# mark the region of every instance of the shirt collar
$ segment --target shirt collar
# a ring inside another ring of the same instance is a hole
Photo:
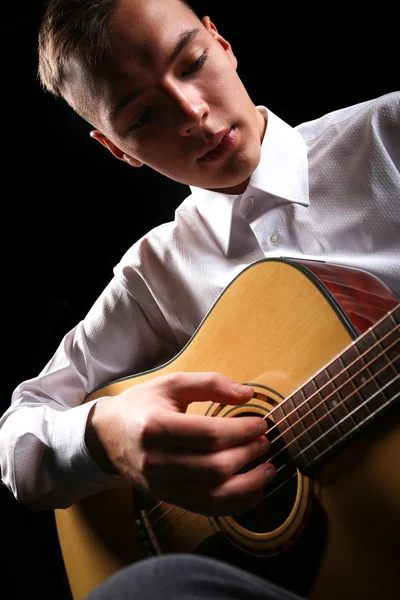
[[[260,162],[251,177],[247,188],[243,196],[261,192],[260,197],[271,205],[274,197],[288,202],[309,206],[307,155],[307,149],[303,138],[300,133],[287,124],[264,106],[256,107],[268,122],[261,148]],[[239,196],[207,190],[194,186],[190,186],[192,197],[202,217],[225,252],[231,236],[232,211],[235,199]]]
[[[278,117],[271,111],[260,105],[258,109],[268,121],[265,135],[261,147],[261,156],[259,164],[250,179],[249,186],[290,202],[308,206],[309,202],[308,185],[307,149],[302,135]]]

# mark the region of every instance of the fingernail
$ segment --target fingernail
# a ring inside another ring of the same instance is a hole
[[[237,383],[233,385],[233,391],[241,395],[245,393],[247,393],[251,390],[253,389],[249,387],[249,386]]]
[[[258,431],[258,436],[260,436],[266,434],[268,429],[268,422],[263,419],[259,426]]]
[[[270,481],[275,477],[276,471],[275,467],[270,463],[268,461],[265,465],[265,474],[269,481]]]

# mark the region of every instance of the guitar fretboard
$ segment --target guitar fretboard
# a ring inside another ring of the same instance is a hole
[[[333,451],[361,429],[365,427],[400,399],[400,304],[374,326],[357,339],[330,363],[275,409],[277,426],[298,469],[305,473],[321,463],[330,456]]]

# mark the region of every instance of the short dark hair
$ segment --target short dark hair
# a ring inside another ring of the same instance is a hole
[[[108,34],[111,15],[119,0],[48,0],[45,9],[38,37],[38,74],[40,82],[45,89],[57,97],[64,97],[63,91],[65,76],[65,69],[72,57],[78,55],[85,59],[89,67],[94,67],[99,64],[109,56],[111,51]],[[197,6],[193,6],[186,0],[179,0],[197,15]]]
[[[110,50],[108,35],[108,31],[111,14],[118,0],[49,0],[46,5],[38,37],[38,73],[40,81],[43,87],[57,97],[63,97],[63,91],[65,68],[72,56],[81,53],[86,59],[89,65],[94,65],[105,58]]]

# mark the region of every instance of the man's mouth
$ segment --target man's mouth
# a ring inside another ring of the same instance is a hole
[[[223,157],[233,149],[237,141],[237,131],[233,127],[226,131],[216,135],[209,143],[205,145],[198,160],[205,162],[215,161]]]

